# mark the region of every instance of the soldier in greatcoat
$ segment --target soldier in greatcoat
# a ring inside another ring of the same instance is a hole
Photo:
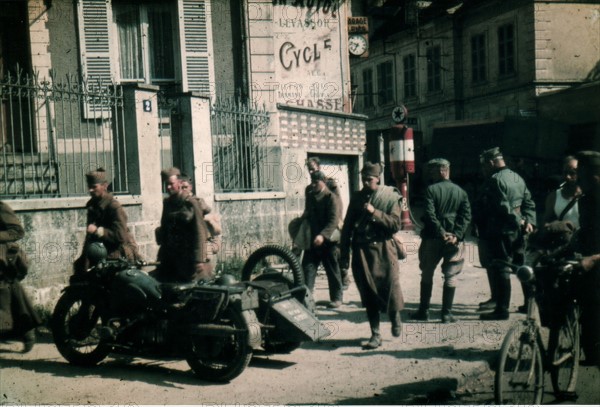
[[[35,328],[41,324],[41,320],[35,311],[32,303],[26,294],[19,280],[22,276],[18,276],[9,264],[9,245],[23,238],[25,232],[21,222],[9,205],[0,200],[0,334],[22,339],[24,345],[23,353],[30,352],[35,343]]]
[[[371,337],[364,347],[366,349],[374,349],[380,346],[382,341],[380,330],[380,312],[387,312],[392,324],[392,335],[398,337],[401,333],[401,324],[400,311],[405,307],[399,279],[399,252],[392,236],[401,226],[401,212],[399,204],[400,195],[395,188],[379,184],[381,171],[380,165],[367,162],[361,171],[363,189],[353,194],[344,221],[341,240],[341,265],[347,269],[352,249],[352,272],[361,297],[362,302],[365,307],[371,330]]]
[[[188,282],[201,280],[208,281],[214,277],[213,268],[209,260],[207,242],[209,235],[208,229],[204,218],[204,214],[199,202],[190,191],[182,188],[182,175],[174,169],[165,175],[167,181],[166,188],[169,196],[164,199],[160,227],[156,232],[157,242],[160,246],[158,257],[160,265],[155,274],[158,279],[164,282]]]
[[[499,148],[495,147],[484,151],[480,156],[480,161],[483,173],[486,178],[473,208],[473,218],[479,240],[478,245],[480,260],[482,265],[487,271],[491,292],[491,299],[479,305],[481,310],[494,308],[492,312],[481,314],[480,318],[484,320],[504,320],[509,318],[509,307],[511,292],[510,269],[502,265],[500,261],[522,264],[524,260],[525,235],[532,232],[536,223],[536,215],[535,204],[523,178],[506,166],[503,156]]]
[[[104,168],[98,168],[97,170],[88,172],[86,178],[91,199],[86,204],[86,236],[84,241],[82,255],[74,262],[74,270],[76,274],[83,272],[90,267],[86,254],[86,249],[91,242],[101,242],[106,247],[109,259],[125,258],[131,261],[141,260],[136,242],[127,225],[128,219],[122,205],[108,190],[109,183]]]

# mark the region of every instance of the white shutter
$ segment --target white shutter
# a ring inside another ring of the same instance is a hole
[[[91,89],[96,89],[99,83],[106,85],[111,84],[115,77],[111,60],[110,44],[113,43],[110,38],[111,8],[111,0],[77,0],[78,24],[80,51],[82,71],[83,78]],[[86,118],[106,117],[107,113],[101,106],[90,103],[84,103],[84,113]]]
[[[211,17],[210,1],[204,0],[178,0],[178,9],[181,47],[183,91],[193,91],[205,93],[210,93],[213,75],[212,56],[212,37],[210,15]]]

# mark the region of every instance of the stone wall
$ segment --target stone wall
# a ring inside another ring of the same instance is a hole
[[[30,266],[28,274],[23,283],[34,296],[36,304],[51,307],[56,300],[62,287],[68,282],[68,278],[72,273],[72,263],[81,253],[85,236],[86,216],[84,205],[88,198],[74,198],[53,202],[46,201],[47,207],[55,206],[51,209],[39,210],[19,210],[17,214],[25,228],[26,234],[24,239],[20,243],[27,254],[30,261]],[[156,260],[157,247],[154,241],[154,230],[159,223],[159,219],[143,219],[142,206],[137,200],[126,197],[118,198],[123,204],[128,218],[130,230],[134,236],[142,254],[146,260]]]

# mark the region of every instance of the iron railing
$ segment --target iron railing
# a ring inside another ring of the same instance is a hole
[[[59,81],[53,76],[48,80],[42,80],[36,75],[27,75],[18,70],[16,74],[9,74],[0,80],[0,196],[16,198],[22,197],[69,196],[86,195],[88,190],[85,180],[85,173],[99,167],[105,168],[112,180],[111,187],[114,193],[128,193],[127,159],[124,138],[123,92],[121,87],[114,84],[92,83],[81,82],[68,75],[64,81]]]
[[[218,100],[211,105],[211,122],[213,149],[213,165],[215,188],[215,192],[256,192],[273,190],[273,170],[269,169],[268,156],[268,144],[269,114],[264,108],[259,108],[253,104],[230,100]]]

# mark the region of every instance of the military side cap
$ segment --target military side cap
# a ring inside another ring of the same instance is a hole
[[[93,171],[89,171],[85,176],[86,176],[86,180],[88,185],[93,185],[105,183],[109,182],[107,180],[105,168],[99,168]]]
[[[377,163],[372,163],[367,161],[361,171],[361,175],[366,176],[376,177],[379,178],[381,173],[381,166]]]
[[[488,161],[496,159],[494,158],[502,157],[502,152],[501,152],[499,147],[494,147],[483,151],[480,155],[480,160],[482,163]]]
[[[180,170],[178,168],[174,167],[169,167],[171,168],[163,169],[161,172],[161,178],[165,181],[166,181],[172,176],[180,176],[181,174]]]
[[[450,166],[450,162],[447,160],[443,158],[435,158],[430,160],[429,160],[426,165],[429,167],[448,167]]]

